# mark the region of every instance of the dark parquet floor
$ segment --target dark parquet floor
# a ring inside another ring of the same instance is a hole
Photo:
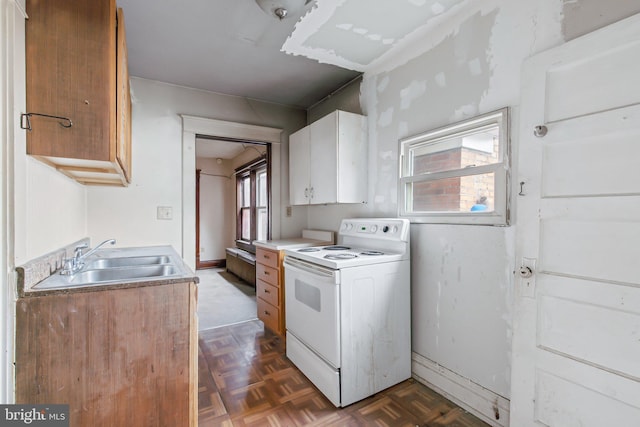
[[[199,427],[220,426],[224,427],[259,426],[339,426],[478,427],[487,425],[428,388],[411,379],[346,408],[336,409],[286,357],[283,342],[281,338],[264,329],[260,321],[256,320],[233,325],[201,331],[199,337]]]

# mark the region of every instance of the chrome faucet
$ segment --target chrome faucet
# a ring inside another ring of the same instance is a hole
[[[102,242],[86,253],[82,254],[83,249],[89,248],[87,244],[83,244],[75,247],[74,252],[73,258],[69,258],[64,260],[64,266],[61,272],[62,275],[70,275],[74,274],[80,270],[84,265],[84,259],[95,252],[97,250],[104,245],[108,243],[113,244],[117,243],[115,239],[109,239]]]

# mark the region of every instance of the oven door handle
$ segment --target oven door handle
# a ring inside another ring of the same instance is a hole
[[[312,263],[287,256],[285,256],[284,260],[284,264],[285,268],[289,268],[294,271],[300,272],[307,273],[325,278],[336,279],[336,270],[331,269]]]

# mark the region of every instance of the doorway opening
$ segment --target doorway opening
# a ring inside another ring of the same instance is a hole
[[[196,134],[195,140],[196,162],[195,202],[196,226],[195,241],[196,269],[224,267],[226,262],[225,255],[227,248],[237,248],[254,253],[253,241],[271,238],[271,194],[272,180],[271,143],[243,139]]]

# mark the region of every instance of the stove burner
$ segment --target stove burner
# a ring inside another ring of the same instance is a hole
[[[379,251],[371,250],[367,251],[366,251],[359,253],[362,255],[371,256],[375,256],[384,255],[384,253]]]
[[[339,254],[333,254],[325,255],[324,257],[325,259],[338,260],[344,260],[356,258],[358,257],[358,255],[351,253],[341,253]]]
[[[341,250],[349,250],[350,248],[351,247],[336,245],[332,245],[334,246],[328,246],[324,247],[324,250],[334,251]]]
[[[308,247],[310,248],[306,248],[298,249],[298,252],[319,252],[321,249],[314,247]]]

